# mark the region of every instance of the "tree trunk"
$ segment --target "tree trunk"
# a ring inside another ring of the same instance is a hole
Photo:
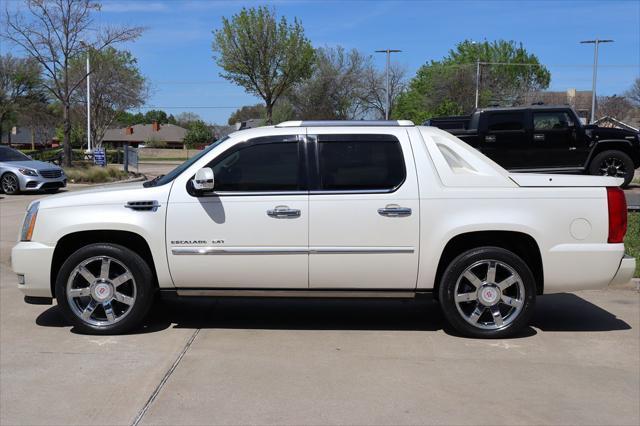
[[[65,102],[63,110],[63,140],[64,162],[64,166],[68,167],[72,167],[72,152],[73,154],[71,143],[71,133],[70,110],[70,104],[66,103]]]
[[[266,124],[268,125],[272,125],[273,123],[272,121],[273,105],[271,102],[266,102]]]

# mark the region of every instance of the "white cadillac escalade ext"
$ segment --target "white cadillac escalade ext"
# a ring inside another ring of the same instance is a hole
[[[619,179],[591,176],[511,174],[469,146],[444,131],[403,121],[369,122],[317,122],[302,121],[236,132],[212,145],[165,176],[147,182],[104,187],[52,196],[32,203],[28,208],[19,242],[12,250],[12,262],[27,303],[50,303],[54,297],[65,315],[82,331],[92,333],[122,333],[140,325],[157,292],[185,296],[374,297],[411,297],[430,292],[438,299],[446,318],[463,335],[478,337],[502,337],[514,334],[529,322],[537,295],[583,289],[596,289],[631,280],[636,260],[624,254],[623,238],[626,231],[626,206]]]

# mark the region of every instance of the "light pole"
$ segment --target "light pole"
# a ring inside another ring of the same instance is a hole
[[[389,120],[390,102],[390,81],[389,77],[390,59],[390,54],[395,53],[402,52],[401,50],[393,49],[386,49],[384,50],[376,50],[375,53],[386,53],[386,99],[385,116],[385,120]]]
[[[480,62],[479,57],[476,62],[476,80],[475,101],[475,107],[477,110],[479,103],[479,94],[480,74]]]
[[[91,122],[90,97],[90,45],[84,41],[80,41],[80,43],[86,50],[86,82],[87,114],[87,151],[91,152]]]
[[[595,119],[596,91],[597,72],[598,62],[598,48],[600,43],[610,43],[615,41],[613,40],[605,40],[596,39],[592,40],[584,40],[579,43],[584,44],[594,44],[594,59],[593,72],[592,91],[592,95],[591,118],[590,123],[594,123]]]

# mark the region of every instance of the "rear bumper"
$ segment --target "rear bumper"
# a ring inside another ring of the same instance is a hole
[[[633,257],[625,254],[621,261],[618,269],[615,275],[611,281],[609,285],[613,286],[625,284],[632,280],[635,271],[636,265],[636,259]]]
[[[629,268],[635,264],[635,259],[626,260],[623,244],[562,244],[553,247],[543,254],[544,284],[544,293],[547,294],[581,290],[593,290],[606,288],[619,275],[620,281],[628,275],[628,281],[634,273],[629,274]]]
[[[55,247],[36,242],[19,242],[11,251],[12,268],[15,273],[22,276],[22,279],[18,280],[18,288],[22,291],[24,295],[36,298],[52,298],[50,274],[53,254]]]

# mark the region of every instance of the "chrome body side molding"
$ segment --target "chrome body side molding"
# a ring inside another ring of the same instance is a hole
[[[172,247],[171,251],[173,255],[258,255],[281,254],[381,254],[412,253],[416,250],[412,247],[307,247],[236,247],[187,246],[183,247]]]

